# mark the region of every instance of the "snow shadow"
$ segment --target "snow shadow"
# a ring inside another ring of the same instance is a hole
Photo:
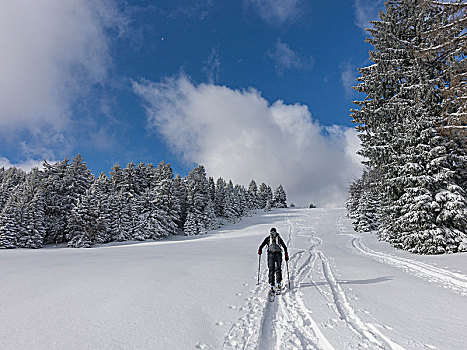
[[[382,276],[384,277],[380,277],[369,279],[354,280],[350,280],[336,281],[338,283],[336,284],[361,285],[379,283],[388,281],[392,280],[395,276]],[[299,288],[305,288],[319,286],[323,285],[327,285],[330,284],[326,281],[322,281],[324,282],[309,282],[301,283],[301,284]]]

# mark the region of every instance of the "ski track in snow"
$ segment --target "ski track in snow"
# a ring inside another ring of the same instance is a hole
[[[268,289],[263,285],[256,286],[251,292],[245,309],[249,311],[233,325],[225,339],[223,349],[310,349],[333,350],[333,346],[323,333],[302,298],[301,285],[306,279],[310,280],[329,306],[330,303],[337,315],[356,337],[355,341],[359,348],[400,350],[404,348],[383,334],[374,324],[363,322],[349,303],[349,299],[337,280],[330,263],[325,254],[316,248],[322,243],[321,238],[313,236],[315,232],[313,227],[300,227],[299,233],[304,229],[307,234],[297,234],[294,225],[287,214],[286,220],[289,226],[287,241],[290,253],[290,279],[293,284],[291,289],[286,288],[281,295],[277,296],[275,302],[269,302],[267,297]],[[332,295],[331,300],[319,285],[313,281],[312,276],[317,258],[321,261],[323,277]],[[296,235],[307,237],[310,243],[309,247],[305,249],[294,248],[292,243]],[[267,270],[263,269],[261,276],[262,281],[267,280]],[[284,270],[283,287],[287,287],[287,276]],[[340,224],[339,218],[336,223],[339,228]],[[337,326],[334,331],[340,333]],[[370,315],[377,323],[376,319]]]
[[[354,249],[361,254],[365,255],[385,264],[397,267],[417,277],[427,280],[428,282],[435,283],[445,288],[467,297],[467,276],[460,273],[453,272],[419,261],[372,250],[364,244],[362,238],[354,233],[350,233],[346,231],[345,227],[341,222],[343,218],[338,218],[338,224],[339,230],[343,233],[354,237],[351,242]]]
[[[345,321],[350,330],[354,332],[359,337],[365,348],[367,347],[377,349],[390,349],[399,350],[404,348],[388,338],[371,323],[365,323],[359,318],[349,302],[346,294],[335,277],[330,264],[327,258],[323,252],[318,251],[318,254],[321,260],[325,278],[332,292],[335,307],[341,320]]]
[[[267,298],[268,289],[263,285],[257,286],[252,291],[248,300],[247,307],[248,311],[246,315],[233,325],[224,342],[224,349],[305,349],[315,349],[330,350],[334,348],[325,337],[312,317],[310,311],[305,305],[301,298],[301,293],[296,287],[288,289],[286,271],[283,271],[283,280],[284,290],[282,294],[277,296],[275,302],[269,302]],[[299,286],[301,280],[310,272],[313,267],[315,256],[310,252],[319,241],[316,241],[312,247],[307,250],[299,250],[290,254],[291,281]],[[289,224],[289,235],[286,242],[289,247],[292,240],[293,226],[287,215],[286,219]],[[308,258],[298,267],[298,263],[304,254],[308,254]],[[261,276],[262,281],[267,280],[267,270],[263,269]]]

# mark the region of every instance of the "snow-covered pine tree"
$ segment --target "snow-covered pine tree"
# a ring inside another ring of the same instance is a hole
[[[274,202],[274,207],[279,208],[285,208],[287,207],[286,200],[286,194],[284,189],[282,185],[280,184],[274,193],[274,197],[273,204]]]
[[[452,137],[457,139],[465,146],[467,135],[467,37],[466,29],[467,27],[467,3],[463,0],[444,2],[432,0],[429,4],[440,9],[440,13],[436,18],[436,24],[429,30],[422,33],[426,41],[432,45],[423,48],[418,54],[424,57],[431,56],[437,57],[443,63],[443,69],[444,85],[440,86],[443,96],[442,111],[445,121],[441,127],[444,132],[448,133]]]
[[[264,209],[266,206],[266,205],[268,198],[268,187],[264,182],[260,184],[258,195],[258,204],[260,209]]]
[[[110,230],[112,234],[112,241],[125,241],[133,239],[133,233],[134,227],[132,217],[132,200],[129,196],[123,189],[117,190],[113,188],[109,199],[109,210],[111,214],[110,226]]]
[[[61,243],[65,240],[64,236],[66,227],[67,219],[71,211],[73,204],[69,186],[68,171],[69,166],[68,159],[54,164],[50,164],[45,161],[43,165],[44,171],[43,188],[45,196],[45,224],[46,233],[44,239],[44,244],[56,244]]]
[[[238,203],[239,217],[246,216],[250,213],[249,212],[248,203],[249,197],[248,197],[246,188],[242,185],[236,184],[234,187],[234,191],[235,191]]]
[[[44,175],[42,184],[45,202],[45,214],[46,234],[44,238],[44,243],[61,243],[66,241],[66,233],[67,221],[73,208],[79,197],[83,195],[92,183],[93,179],[92,175],[88,169],[86,164],[79,154],[73,160],[71,165],[66,157],[63,161],[51,165],[44,161]]]
[[[140,214],[138,230],[136,235],[134,234],[133,238],[139,240],[150,239],[159,239],[168,235],[167,230],[162,223],[164,219],[164,214],[161,210],[157,208],[156,203],[156,199],[154,194],[154,190],[148,189],[137,199],[141,202],[140,206],[142,210]]]
[[[432,45],[423,34],[436,28],[437,19],[442,14],[438,7],[425,0],[394,0],[385,2],[387,12],[380,12],[381,21],[373,22],[374,28],[369,30],[373,37],[367,41],[376,48],[370,52],[370,59],[376,64],[359,70],[362,74],[357,90],[367,94],[367,99],[357,102],[361,110],[354,110],[352,115],[358,126],[362,143],[362,155],[369,159],[368,164],[382,172],[383,176],[378,189],[381,195],[382,211],[380,236],[397,247],[420,253],[439,253],[457,251],[461,241],[465,239],[465,221],[459,218],[465,215],[466,202],[462,189],[456,182],[457,165],[449,162],[452,150],[445,137],[437,132],[437,128],[443,121],[441,108],[443,99],[440,88],[443,84],[442,65],[439,57],[417,54],[422,50]],[[440,215],[445,209],[451,211],[446,215]],[[443,204],[441,198],[450,202]]]
[[[459,180],[455,181],[461,185],[466,193],[467,189],[467,61],[466,57],[467,47],[467,2],[460,0],[447,2],[432,1],[431,4],[439,8],[442,15],[436,17],[437,22],[435,28],[422,34],[431,45],[421,50],[420,55],[425,58],[431,56],[441,59],[444,84],[439,87],[443,96],[442,109],[443,123],[440,127],[441,133],[449,135],[451,146],[450,163],[457,164]]]
[[[206,232],[202,225],[200,224],[198,219],[194,213],[190,211],[189,211],[187,215],[186,220],[183,227],[185,235],[197,235],[202,234]]]
[[[378,230],[380,225],[380,208],[379,193],[378,195],[376,184],[379,179],[378,173],[374,169],[370,169],[365,171],[362,177],[362,187],[363,185],[361,196],[359,199],[354,222],[355,230],[359,232],[366,232]]]
[[[124,170],[119,164],[114,164],[110,172],[110,187],[109,202],[110,224],[110,230],[112,234],[112,241],[125,241],[133,239],[133,234],[138,224],[134,222],[134,216],[139,214],[135,211],[136,201],[134,187],[134,166],[131,162]]]
[[[124,179],[123,171],[122,167],[118,164],[114,164],[111,169],[110,172],[110,179],[112,191],[122,190]]]
[[[17,208],[12,204],[5,207],[0,215],[0,249],[12,249],[18,247],[18,240],[20,236],[21,230],[15,215]]]
[[[98,213],[96,209],[92,204],[92,200],[91,199],[92,195],[89,190],[87,193],[80,198],[78,202],[74,207],[69,217],[67,230],[70,237],[68,244],[69,247],[82,248],[88,248],[97,243],[97,238],[99,233],[98,222]]]
[[[187,192],[185,182],[178,173],[174,179],[173,186],[174,184],[174,190],[173,188],[175,199],[179,206],[179,218],[176,223],[179,229],[183,229],[187,214]]]
[[[225,217],[225,195],[226,187],[227,185],[225,180],[221,177],[219,177],[216,182],[215,199],[214,205],[215,211],[216,216],[221,217]]]
[[[361,177],[351,182],[349,186],[348,194],[348,198],[345,205],[346,207],[346,214],[348,218],[353,219],[357,218],[357,210],[359,206],[359,202],[362,195],[363,185],[362,186],[363,181]]]
[[[92,203],[95,207],[97,211],[98,217],[98,234],[96,240],[97,244],[107,243],[111,241],[112,237],[112,233],[110,229],[111,225],[112,214],[110,211],[110,197],[112,192],[110,179],[104,174],[106,173],[101,173],[95,180],[93,184],[90,189],[92,196]]]
[[[153,190],[153,202],[154,208],[158,214],[160,223],[163,230],[160,236],[176,235],[177,225],[180,219],[180,204],[175,192],[174,180],[172,178],[161,180],[157,186]]]
[[[211,202],[209,194],[209,188],[205,170],[203,166],[199,165],[198,167],[191,170],[185,179],[185,183],[187,191],[187,210],[190,220],[190,226],[184,225],[184,230],[187,235],[204,233],[211,229],[217,225],[217,220],[215,216],[213,203]],[[197,227],[193,227],[192,223],[195,223]]]
[[[71,212],[67,227],[68,239],[68,246],[77,248],[84,247],[90,247],[95,244],[107,243],[111,241],[111,234],[110,230],[111,218],[109,204],[110,182],[103,172],[94,182],[91,187],[80,199]]]
[[[211,200],[212,203],[215,203],[216,191],[216,186],[213,177],[209,177],[208,180],[209,196]]]
[[[232,223],[235,223],[240,216],[239,211],[240,210],[234,189],[234,187],[232,181],[230,180],[226,187],[224,201],[225,199],[224,208],[224,215],[227,220]]]
[[[268,184],[267,189],[267,201],[268,199],[272,207],[274,200],[274,198],[272,189]]]
[[[141,162],[137,164],[134,170],[134,184],[135,192],[138,194],[142,194],[150,185],[150,180],[148,176],[147,175],[147,165]]]
[[[91,172],[88,168],[86,163],[82,157],[81,154],[77,154],[73,159],[71,163],[69,168],[68,175],[72,181],[73,193],[73,197],[77,199],[79,196],[84,195],[91,186],[94,181],[94,177]]]
[[[248,188],[249,200],[250,198],[249,209],[253,211],[254,211],[259,208],[258,199],[258,188],[256,182],[253,180],[251,180],[251,181]]]
[[[352,183],[349,190],[349,198],[346,204],[348,217],[354,219],[353,223],[356,231],[361,232],[375,231],[379,228],[380,222],[380,211],[379,195],[377,189],[377,185],[380,180],[380,173],[374,169],[367,168],[364,171],[361,178]]]
[[[26,174],[23,170],[13,167],[6,170],[2,169],[2,178],[0,184],[0,212],[1,212],[9,198],[9,197],[16,186],[25,181]]]
[[[42,174],[38,169],[33,169],[27,175],[24,181],[15,187],[0,216],[0,247],[5,248],[40,248],[43,243],[43,238],[45,233],[44,224],[44,202],[41,187],[41,182]]]
[[[264,209],[265,212],[271,211],[271,201],[268,199],[267,199],[265,208]]]

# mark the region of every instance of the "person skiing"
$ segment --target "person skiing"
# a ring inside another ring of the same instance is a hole
[[[271,289],[271,293],[274,293],[275,279],[276,277],[277,287],[279,293],[281,289],[282,273],[281,267],[282,261],[282,251],[281,246],[283,247],[285,254],[285,260],[288,261],[289,259],[287,247],[277,231],[274,227],[270,229],[270,234],[264,240],[259,247],[258,254],[260,255],[262,254],[262,250],[265,245],[269,245],[267,250],[268,254],[269,282]]]

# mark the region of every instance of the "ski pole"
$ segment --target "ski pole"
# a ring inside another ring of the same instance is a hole
[[[260,273],[260,264],[261,254],[259,254],[259,258],[258,269],[258,280],[257,285],[259,285]]]
[[[289,289],[290,291],[290,278],[288,265],[288,261],[286,261],[286,265],[287,269],[288,281]]]

